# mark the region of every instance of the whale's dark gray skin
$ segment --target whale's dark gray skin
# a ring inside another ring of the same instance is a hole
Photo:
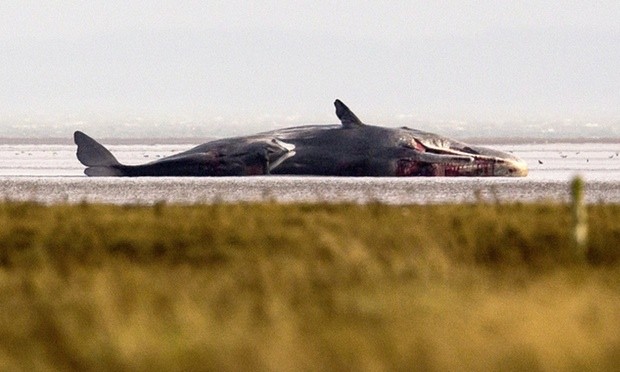
[[[274,174],[284,175],[363,176],[389,177],[394,176],[526,176],[528,172],[526,163],[512,154],[482,147],[472,146],[439,135],[408,128],[388,128],[365,124],[341,101],[335,100],[336,113],[342,124],[337,125],[311,125],[281,129],[254,135],[216,140],[197,146],[187,151],[142,165],[123,165],[103,146],[82,132],[76,131],[74,135],[79,161],[86,166],[85,174],[89,176],[238,176]]]

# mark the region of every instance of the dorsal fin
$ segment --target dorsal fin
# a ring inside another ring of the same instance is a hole
[[[336,113],[337,117],[341,120],[343,127],[348,128],[353,128],[364,125],[364,124],[346,105],[337,99],[334,103],[336,108]]]

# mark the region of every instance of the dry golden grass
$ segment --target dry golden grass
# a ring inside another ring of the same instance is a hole
[[[590,205],[590,240],[586,259],[575,255],[570,242],[570,207],[550,204],[408,206],[303,204],[299,205],[249,204],[198,206],[156,206],[61,205],[46,207],[32,203],[0,203],[0,366],[7,370],[410,370],[615,370],[620,363],[620,228],[620,205]]]

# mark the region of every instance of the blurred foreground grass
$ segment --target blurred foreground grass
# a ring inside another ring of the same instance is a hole
[[[572,246],[570,206],[553,204],[485,204],[420,206],[277,204],[115,206],[92,204],[44,206],[30,203],[0,202],[0,370],[8,370],[382,370],[619,370],[620,354],[620,205],[589,205],[590,235],[586,260],[575,256]]]

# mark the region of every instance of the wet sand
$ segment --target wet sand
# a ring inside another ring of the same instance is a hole
[[[361,203],[378,202],[392,204],[472,202],[476,201],[499,202],[567,201],[569,197],[569,186],[567,181],[529,181],[525,179],[469,178],[337,178],[315,177],[189,178],[108,178],[61,177],[53,178],[31,177],[9,177],[0,179],[0,188],[3,199],[36,201],[44,203],[56,203],[63,202],[78,203],[83,201],[122,204],[152,204],[157,202],[182,203],[249,202],[260,201],[291,202],[348,202]],[[586,199],[589,203],[606,202],[620,203],[620,182],[596,181],[587,183]]]

